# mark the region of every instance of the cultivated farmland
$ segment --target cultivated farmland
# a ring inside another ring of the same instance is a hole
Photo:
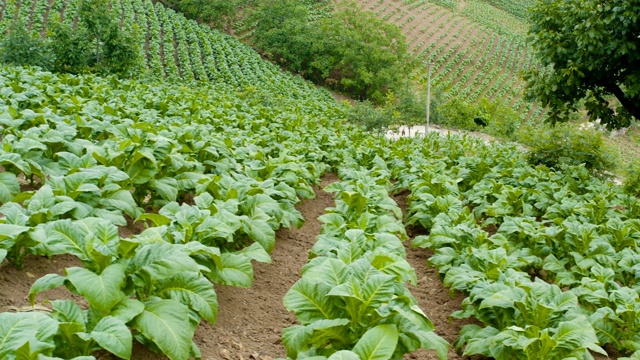
[[[127,1],[112,4],[122,15],[122,25],[146,27],[139,39],[148,72],[139,79],[49,73],[34,68],[0,67],[0,359],[156,359],[289,357],[293,359],[455,359],[474,355],[500,359],[548,359],[638,356],[640,347],[640,201],[609,181],[594,176],[582,166],[566,166],[558,170],[528,164],[524,151],[516,145],[489,143],[473,137],[439,134],[394,140],[366,132],[348,123],[346,105],[336,103],[329,93],[281,71],[232,38],[205,28],[151,2]],[[39,31],[45,31],[52,13],[71,23],[77,2],[4,2],[2,24],[4,30],[18,17]],[[487,48],[516,45],[517,32],[488,38]],[[458,14],[439,5],[436,10],[456,23]],[[464,7],[482,14],[485,5],[466,1]],[[459,31],[480,32],[459,20]],[[506,16],[496,27],[505,26],[517,17]],[[420,3],[427,11],[436,5]]]
[[[502,101],[521,114],[521,119],[526,122],[537,122],[544,114],[544,109],[523,99],[524,83],[521,79],[521,72],[537,64],[525,40],[527,25],[522,7],[510,8],[511,13],[479,0],[462,1],[392,0],[369,0],[359,2],[363,10],[372,11],[379,17],[400,27],[406,35],[413,54],[422,64],[413,76],[421,83],[426,84],[428,74],[426,62],[433,62],[432,77],[433,85],[441,88],[446,98],[459,97],[468,101],[474,102],[483,97]]]

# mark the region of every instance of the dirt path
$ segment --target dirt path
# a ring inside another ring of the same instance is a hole
[[[460,329],[470,321],[455,320],[449,321],[449,315],[460,308],[461,303],[465,297],[460,293],[450,293],[440,280],[436,269],[427,266],[427,260],[434,252],[423,249],[414,249],[409,246],[415,237],[424,233],[419,230],[410,228],[406,230],[410,238],[405,244],[407,259],[416,272],[418,282],[417,286],[409,286],[410,290],[427,316],[433,323],[435,327],[435,332],[451,344],[455,341]],[[435,352],[421,349],[405,356],[404,359],[421,360],[437,360]],[[409,191],[392,196],[405,215],[408,205],[406,199]],[[450,347],[448,359],[452,360],[463,359]]]
[[[216,285],[219,305],[219,316],[215,326],[205,325],[200,327],[196,334],[196,341],[202,350],[204,359],[261,360],[287,356],[281,342],[282,329],[295,323],[295,317],[286,310],[282,302],[284,295],[299,278],[300,268],[307,263],[309,250],[315,242],[315,237],[319,234],[321,225],[317,218],[324,213],[326,208],[334,205],[333,195],[316,188],[316,198],[303,202],[297,207],[307,221],[301,229],[285,229],[278,231],[275,249],[272,254],[272,264],[254,263],[255,277],[254,287],[247,289]],[[338,180],[334,174],[328,174],[323,179],[322,188]]]

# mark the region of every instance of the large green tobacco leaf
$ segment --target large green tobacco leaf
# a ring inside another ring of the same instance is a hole
[[[258,243],[264,248],[267,253],[271,253],[275,245],[275,231],[271,227],[268,222],[263,220],[259,218],[247,218],[249,217],[243,219],[242,224],[243,229],[252,239]]]
[[[8,250],[13,246],[20,235],[31,229],[26,226],[17,225],[11,224],[6,224],[0,223],[0,248],[4,248],[4,249]]]
[[[43,224],[39,224],[30,236],[37,242],[41,244],[37,246],[39,252],[41,252],[45,255],[71,254],[83,260],[88,260],[85,247],[85,239],[79,228],[69,219],[50,222]]]
[[[193,259],[189,256],[188,249],[185,245],[181,245],[165,243],[153,243],[142,247],[137,250],[136,254],[131,260],[128,265],[127,272],[133,279],[134,284],[140,289],[147,289],[156,281],[170,277],[179,272],[191,272],[198,273],[202,271],[210,270],[200,265]]]
[[[0,155],[0,165],[3,165],[5,168],[5,170],[9,170],[6,168],[15,167],[19,171],[27,175],[31,175],[30,165],[24,160],[23,160],[19,154],[13,153],[4,153]]]
[[[51,187],[47,184],[45,184],[29,199],[28,203],[27,208],[30,214],[30,218],[33,225],[38,224],[43,222],[47,219],[47,215],[49,211],[55,204],[55,199],[53,191]]]
[[[349,275],[349,266],[342,261],[338,259],[323,257],[319,257],[308,266],[303,267],[303,275],[306,280],[312,283],[323,283],[331,287],[334,287],[344,283]]]
[[[250,257],[236,253],[221,253],[221,266],[213,271],[208,275],[214,282],[227,285],[249,288],[253,282],[253,268]]]
[[[294,312],[302,324],[308,324],[318,320],[329,319],[335,318],[340,312],[332,298],[327,296],[333,288],[327,284],[312,282],[304,277],[297,281],[286,294],[283,301],[286,308],[290,311]]]
[[[379,325],[367,331],[359,341],[358,341],[353,349],[353,352],[359,355],[361,360],[387,360],[391,358],[395,350],[398,340],[398,331],[395,325],[389,324]]]
[[[178,182],[173,178],[166,177],[159,179],[154,179],[150,180],[149,185],[161,198],[167,201],[175,201],[177,197],[178,193]]]
[[[551,338],[556,342],[549,354],[550,358],[562,357],[574,355],[575,356],[590,350],[601,354],[607,356],[607,353],[601,347],[597,345],[598,340],[594,330],[589,326],[583,326],[587,321],[585,317],[580,317],[575,320],[560,323],[555,333]]]
[[[20,185],[18,180],[15,174],[7,172],[0,172],[0,203],[6,203],[12,200],[20,191]]]
[[[162,299],[149,302],[145,304],[145,310],[132,321],[130,325],[147,338],[154,342],[162,352],[172,360],[187,360],[190,354],[191,343],[195,330],[189,323],[189,312],[186,306],[174,300],[168,299]]]
[[[67,175],[63,178],[64,182],[66,193],[69,196],[75,199],[79,194],[86,192],[93,192],[100,193],[100,188],[96,185],[98,181],[97,180],[101,177],[100,174],[93,172],[80,171],[75,173]]]
[[[327,360],[360,360],[360,357],[355,353],[351,351],[347,350],[341,350],[331,355]]]
[[[84,312],[78,304],[71,300],[55,300],[51,302],[52,306],[52,317],[62,323],[72,323],[79,324],[81,328],[81,332],[85,330],[85,324]]]
[[[99,201],[102,206],[109,208],[114,208],[120,210],[124,212],[131,217],[134,218],[139,215],[140,211],[130,191],[124,190],[119,190],[112,193],[103,194],[103,196]]]
[[[10,359],[15,358],[18,352],[25,354],[27,359],[33,359],[39,354],[50,350],[54,348],[53,337],[58,331],[58,322],[44,314],[36,312],[29,313],[0,313],[0,358],[5,359]]]
[[[110,316],[102,318],[91,332],[91,338],[97,342],[102,348],[123,359],[128,359],[131,357],[132,345],[132,334],[124,322],[116,317]]]
[[[0,265],[3,262],[7,254],[7,250],[3,249],[0,249]]]
[[[111,309],[110,315],[119,319],[126,323],[130,321],[138,315],[143,311],[145,307],[143,303],[135,299],[124,297]]]
[[[217,316],[218,308],[217,296],[210,281],[199,273],[189,273],[181,272],[167,279],[164,279],[157,282],[154,294],[160,297],[165,298],[174,299],[196,311],[199,315],[210,323],[214,324]]]
[[[306,326],[300,325],[293,326],[283,329],[282,341],[287,351],[287,356],[291,358],[297,358],[299,353],[310,350],[311,348],[322,349],[328,344],[333,344],[333,347],[348,345],[349,333],[347,326],[351,321],[348,319],[325,319],[316,321]]]
[[[36,280],[31,287],[28,296],[29,301],[33,305],[35,301],[36,296],[40,293],[49,290],[57,288],[63,285],[66,280],[66,277],[56,274],[48,274]]]
[[[125,279],[125,273],[126,265],[119,263],[114,263],[103,270],[100,275],[94,273],[89,270],[78,267],[67,268],[66,271],[68,280],[73,284],[78,293],[85,297],[90,306],[103,314],[107,314],[115,304],[119,302],[123,295],[121,289]]]
[[[141,150],[135,151],[131,158],[131,163],[126,171],[134,185],[141,185],[147,183],[158,173],[158,167],[152,151],[148,148],[142,148]]]

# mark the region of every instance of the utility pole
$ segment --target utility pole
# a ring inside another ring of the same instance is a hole
[[[428,68],[428,84],[427,89],[426,110],[426,116],[425,133],[425,137],[426,137],[429,131],[430,113],[430,101],[431,73],[431,68],[433,64],[432,62],[428,62],[427,64]]]

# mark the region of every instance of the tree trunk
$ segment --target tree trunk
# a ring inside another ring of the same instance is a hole
[[[640,121],[640,98],[629,99],[625,94],[618,84],[612,82],[607,84],[606,89],[616,96],[617,99],[619,100],[623,107],[627,109],[636,120]]]

